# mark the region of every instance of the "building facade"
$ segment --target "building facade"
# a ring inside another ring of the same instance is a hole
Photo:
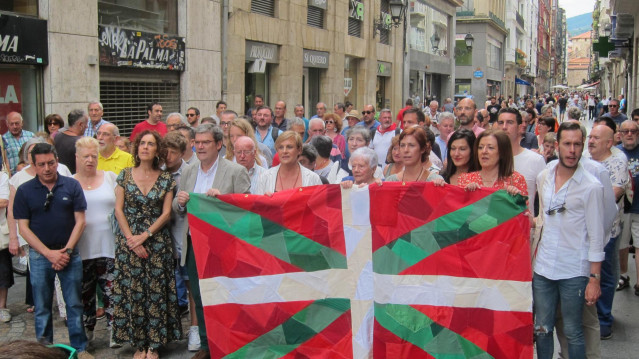
[[[407,72],[408,78],[405,82],[406,88],[404,93],[421,103],[427,103],[427,100],[436,100],[443,104],[442,100],[453,97],[454,93],[455,73],[454,57],[455,51],[455,8],[462,5],[462,0],[417,0],[410,2],[408,12],[407,43],[409,68]]]
[[[532,80],[525,71],[529,67],[530,53],[529,51],[531,38],[526,28],[526,21],[530,21],[530,2],[522,0],[517,1],[511,0],[506,3],[506,26],[509,30],[509,34],[506,40],[505,55],[505,63],[504,94],[515,98],[520,95],[533,94],[533,82],[527,80]],[[524,80],[524,76],[530,78]],[[518,79],[524,81],[516,81]]]
[[[335,103],[349,101],[360,111],[367,103],[379,108],[392,108],[394,112],[403,106],[402,92],[403,80],[403,28],[391,26],[389,1],[356,0],[328,2],[324,0],[301,1],[297,0],[239,0],[228,7],[228,35],[224,51],[227,79],[223,90],[229,108],[245,112],[252,106],[256,95],[264,96],[265,103],[272,106],[279,100],[286,101],[288,118],[293,116],[294,104],[304,104],[306,117],[314,116],[317,102],[327,103],[330,112]]]
[[[165,113],[184,110],[190,106],[198,107],[203,114],[214,114],[215,104],[221,97],[221,46],[219,25],[220,11],[220,1],[196,0],[184,1],[176,0],[158,1],[78,0],[7,0],[0,7],[0,16],[13,22],[15,26],[0,25],[0,39],[18,37],[16,48],[0,46],[0,87],[14,86],[16,102],[0,110],[0,123],[9,110],[18,110],[24,114],[26,128],[33,131],[42,130],[44,117],[51,113],[58,113],[64,118],[74,108],[86,109],[89,101],[100,100],[104,107],[104,118],[117,124],[125,135],[141,120],[147,117],[146,106],[153,101],[160,101]]]
[[[550,90],[551,66],[551,29],[552,25],[550,0],[539,0],[538,23],[537,36],[538,40],[537,63],[537,75],[535,84],[536,92],[541,94]]]
[[[504,55],[506,38],[508,34],[505,23],[506,0],[465,0],[463,5],[457,9],[455,59],[456,63],[455,74],[455,98],[472,96],[479,108],[483,108],[486,99],[490,96],[498,96],[504,94],[502,89],[504,77]],[[471,34],[474,39],[472,49],[467,49],[464,40],[467,34]]]
[[[639,108],[639,70],[639,34],[639,2],[632,0],[610,0],[610,4],[611,14],[615,15],[615,22],[612,33],[618,42],[620,53],[620,57],[624,59],[624,67],[618,66],[619,72],[616,76],[622,78],[622,85],[620,90],[627,100],[628,113],[634,109]]]

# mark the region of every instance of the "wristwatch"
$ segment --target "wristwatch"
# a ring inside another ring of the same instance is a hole
[[[69,248],[68,247],[65,251],[66,254],[71,255],[73,253],[73,249]]]
[[[153,234],[150,230],[151,229],[147,229],[146,232],[148,234],[149,238],[151,238]]]
[[[601,275],[599,274],[591,273],[590,276],[592,278],[594,278],[598,280],[601,280]]]

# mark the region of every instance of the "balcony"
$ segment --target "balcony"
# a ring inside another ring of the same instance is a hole
[[[519,25],[523,28],[525,28],[524,19],[519,12],[516,12],[516,20]]]
[[[505,28],[505,24],[504,21],[495,14],[493,12],[489,12],[489,16],[492,20],[503,28]]]
[[[475,14],[475,10],[473,9],[470,10],[464,9],[457,11],[456,14],[457,17],[463,17],[474,16]]]

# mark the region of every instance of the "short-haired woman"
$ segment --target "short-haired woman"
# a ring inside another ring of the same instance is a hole
[[[329,113],[324,115],[323,120],[325,124],[326,135],[330,137],[332,141],[339,149],[342,154],[345,154],[346,141],[344,137],[341,133],[343,123],[342,118],[338,115],[334,113]]]
[[[426,131],[420,127],[411,127],[402,132],[399,139],[401,155],[404,161],[404,167],[402,171],[387,178],[386,181],[417,182],[428,182],[442,178],[438,173],[430,170],[423,164],[429,162],[429,157],[432,146],[432,142],[428,140]]]

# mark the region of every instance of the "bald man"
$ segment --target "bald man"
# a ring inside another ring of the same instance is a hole
[[[250,189],[251,193],[255,193],[260,176],[260,175],[267,170],[263,167],[257,164],[256,160],[257,156],[255,143],[249,136],[239,136],[234,143],[234,148],[235,158],[238,164],[244,166],[247,170],[251,181],[251,185]]]
[[[596,125],[592,129],[588,139],[588,149],[592,159],[602,164],[609,171],[612,187],[619,210],[616,214],[610,235],[610,240],[604,249],[605,257],[601,270],[601,290],[602,294],[596,304],[599,319],[601,339],[609,339],[612,335],[613,318],[612,313],[612,306],[617,283],[619,276],[618,238],[621,232],[620,227],[620,221],[624,206],[623,201],[623,196],[626,186],[629,182],[628,164],[625,154],[621,153],[614,155],[611,149],[614,144],[614,131],[606,125]]]
[[[116,145],[117,140],[121,137],[117,126],[111,123],[106,123],[101,125],[96,134],[97,139],[99,143],[99,150],[98,165],[97,169],[101,170],[114,172],[117,176],[125,168],[132,167],[134,163],[132,155],[119,149]]]

